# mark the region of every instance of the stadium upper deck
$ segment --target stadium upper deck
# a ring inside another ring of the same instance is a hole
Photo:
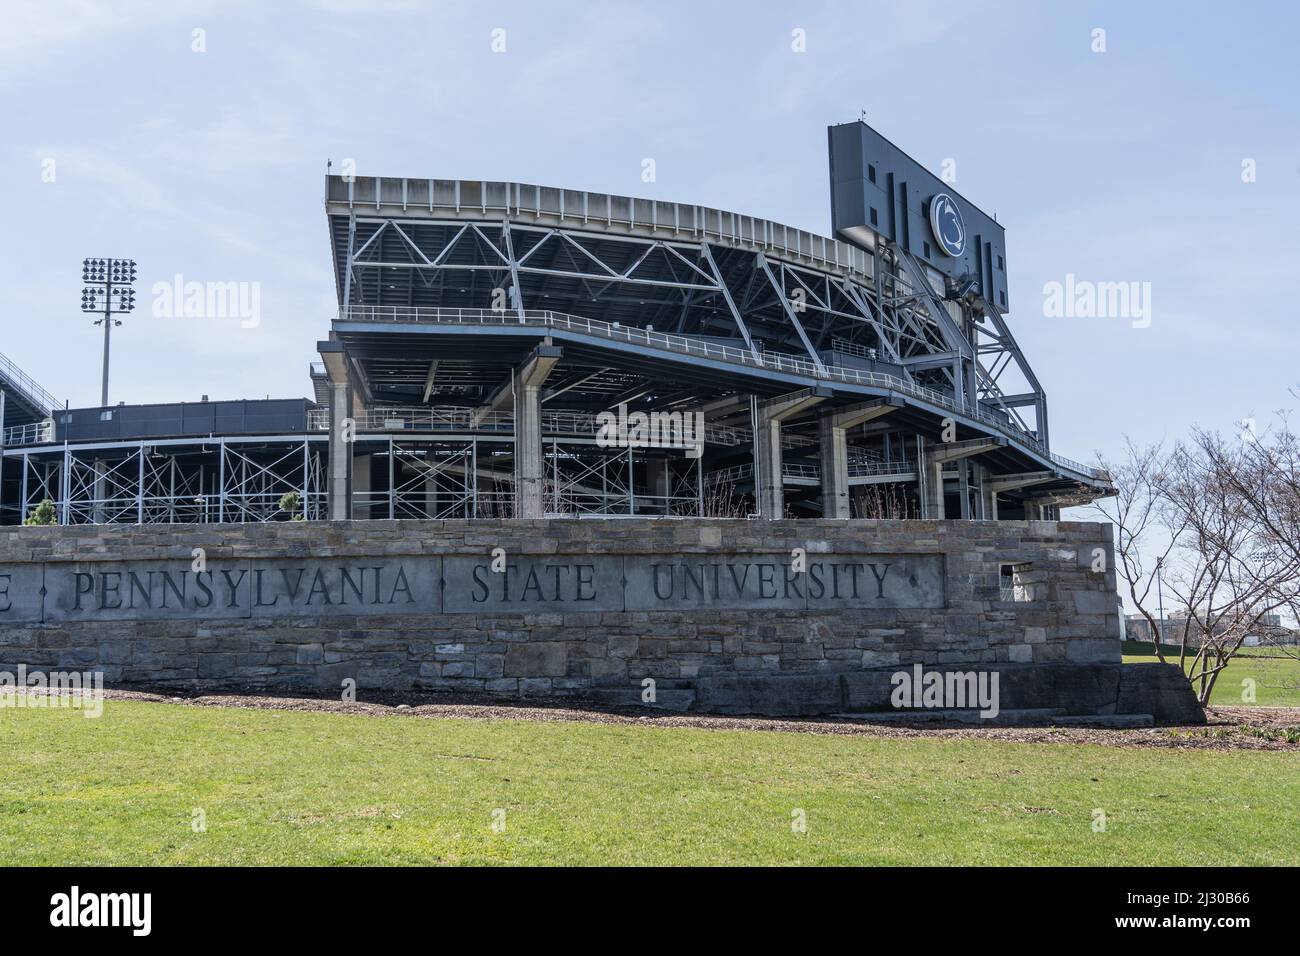
[[[312,374],[315,401],[209,414],[193,404],[143,415],[128,408],[97,413],[57,413],[47,430],[10,431],[0,492],[10,522],[46,496],[58,503],[61,520],[266,520],[284,516],[279,498],[294,490],[307,516],[448,516],[625,514],[826,515],[838,517],[1039,517],[1110,491],[1108,475],[1050,451],[1046,396],[1005,322],[1005,255],[1001,228],[862,124],[831,128],[832,192],[837,230],[845,241],[707,207],[513,183],[328,176],[326,207],[340,308]],[[600,415],[614,410],[625,416],[703,416],[700,447],[602,440]]]

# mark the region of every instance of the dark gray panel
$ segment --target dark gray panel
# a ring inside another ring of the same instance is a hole
[[[378,556],[326,561],[304,559],[256,560],[252,565],[249,587],[252,617],[276,617],[288,614],[340,615],[435,614],[440,611],[440,559],[436,557],[387,557]]]
[[[491,613],[512,611],[545,612],[585,612],[618,611],[623,610],[622,577],[623,558],[609,555],[562,555],[540,558],[516,557],[508,558],[505,572],[492,572],[490,556],[449,556],[444,557],[444,610],[448,613]]]
[[[206,571],[194,573],[188,561],[160,561],[50,563],[46,572],[46,622],[97,621],[144,621],[192,617],[200,619],[235,619],[249,617],[251,604],[249,562],[212,562]]]
[[[49,622],[259,618],[263,617],[518,612],[575,612],[883,608],[942,608],[946,603],[943,556],[809,554],[805,571],[795,571],[789,554],[665,555],[567,555],[510,559],[505,572],[492,572],[490,556],[366,556],[342,559],[266,559],[212,563],[199,573],[185,560],[50,563],[44,573],[44,619]],[[0,624],[41,621],[41,566],[24,565],[0,571]]]
[[[124,441],[193,436],[264,434],[293,434],[306,432],[307,400],[299,398],[246,401],[183,403],[115,406],[109,409],[89,408],[61,411],[55,414],[57,440],[71,442],[114,439]]]
[[[25,565],[0,566],[0,628],[21,623],[39,623],[42,619],[42,565]]]
[[[439,612],[439,558],[359,558],[334,560],[284,559],[210,563],[206,571],[194,572],[188,561],[63,563],[48,565],[46,621],[148,621],[191,617],[199,619],[235,619],[259,617],[413,614],[431,614]]]
[[[718,608],[773,609],[804,609],[807,605],[805,582],[790,567],[788,555],[717,555],[677,556],[664,555],[630,556],[626,559],[627,575],[627,608],[634,611]]]
[[[768,555],[634,556],[626,557],[627,609],[631,611],[714,608],[732,610],[860,608],[941,608],[945,606],[944,562],[941,555],[807,555],[806,571],[794,571],[789,553]]]
[[[976,277],[982,297],[1004,311],[1008,310],[1004,228],[954,189],[865,123],[857,122],[828,127],[828,140],[833,231],[837,237],[866,246],[865,237],[873,234],[904,247],[916,257],[948,277]],[[935,236],[930,223],[930,202],[938,193],[952,197],[965,224],[965,245],[961,256],[946,256]]]
[[[943,608],[946,603],[943,555],[817,555],[809,554],[807,567],[809,608],[814,609],[839,608]]]

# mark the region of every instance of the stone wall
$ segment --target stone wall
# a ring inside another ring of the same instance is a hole
[[[654,678],[662,693],[694,695],[706,683],[736,676],[831,676],[902,665],[1119,663],[1120,642],[1110,526],[1071,522],[616,520],[395,521],[9,528],[0,531],[0,668],[101,670],[109,684],[169,685],[198,688],[338,689],[348,677],[360,688],[458,690],[513,696],[640,692],[643,678]],[[1025,600],[1004,600],[999,574],[1006,563],[1019,565]]]

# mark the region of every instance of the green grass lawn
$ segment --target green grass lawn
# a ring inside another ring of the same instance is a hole
[[[1210,704],[1243,706],[1243,679],[1254,679],[1256,700],[1251,705],[1300,707],[1300,661],[1295,658],[1300,649],[1294,648],[1280,649],[1256,647],[1243,649],[1220,674],[1213,689]],[[1125,641],[1123,660],[1127,662],[1156,661],[1153,644]],[[1176,664],[1178,660],[1178,649],[1164,645],[1166,660]]]
[[[72,710],[0,709],[0,743],[8,765],[0,781],[0,860],[7,864],[922,864],[1300,864],[1300,752],[1225,752],[924,738],[896,739],[598,724],[384,718],[108,701],[98,720]],[[1106,832],[1093,832],[1093,809],[1106,813]],[[806,813],[806,833],[791,831],[794,811]],[[191,829],[195,810],[205,813],[206,833]],[[504,833],[491,828],[496,809],[504,809]]]

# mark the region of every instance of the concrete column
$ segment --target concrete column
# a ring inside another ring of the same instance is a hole
[[[776,520],[784,517],[783,462],[781,443],[782,423],[830,397],[829,389],[806,389],[758,404],[756,408],[754,433],[755,451],[754,474],[757,503],[762,517],[769,520]]]
[[[945,513],[942,465],[949,461],[961,461],[965,459],[1007,444],[1007,440],[1003,438],[982,438],[930,445],[919,455],[918,468],[925,468],[925,492],[923,500],[923,517],[930,519],[944,519]],[[959,496],[963,502],[959,512],[960,517],[969,517],[968,481],[964,477],[963,471],[959,468],[958,475]]]
[[[327,512],[330,520],[349,520],[352,516],[353,441],[356,428],[348,427],[345,441],[345,424],[354,418],[353,386],[350,362],[341,344],[331,340],[318,342],[318,348],[329,379],[330,411],[328,446],[328,470],[327,479],[328,507]]]
[[[430,475],[425,477],[423,484],[423,494],[422,509],[426,517],[433,518],[437,512],[437,502],[438,488],[436,478]]]
[[[847,519],[851,514],[848,478],[846,428],[835,427],[833,414],[825,414],[819,420],[820,458],[820,476],[823,512],[823,516],[828,518]]]
[[[92,486],[92,493],[94,500],[92,508],[92,522],[96,524],[105,524],[106,513],[104,500],[107,496],[107,465],[104,460],[96,458],[93,463],[94,479]]]
[[[331,520],[346,520],[352,518],[352,479],[353,475],[352,442],[345,439],[345,423],[352,419],[352,394],[350,386],[346,380],[342,382],[332,382],[330,389],[330,428],[328,446],[329,477],[328,482],[329,516]]]
[[[964,520],[972,519],[971,506],[970,483],[970,462],[963,459],[957,462],[957,485],[959,500],[959,517]]]
[[[933,520],[939,520],[945,518],[945,505],[943,471],[943,461],[934,459],[931,455],[926,455],[924,462],[918,462],[918,468],[924,468],[926,477],[925,488],[923,517]]]
[[[651,500],[651,507],[657,512],[670,513],[671,504],[669,500],[672,490],[672,484],[669,459],[665,456],[657,459],[649,459],[646,463],[646,470]]]
[[[764,416],[760,410],[757,416],[757,426],[754,431],[755,455],[754,482],[757,508],[762,517],[770,519],[781,518],[784,512],[783,479],[783,457],[781,445],[781,420]]]
[[[823,517],[848,519],[851,515],[847,457],[847,430],[887,414],[903,404],[900,398],[865,403],[827,411],[820,417],[820,468]]]
[[[1051,470],[1042,471],[998,475],[984,474],[981,491],[984,500],[985,518],[989,520],[998,520],[997,494],[1017,490],[1055,480],[1056,476]],[[1030,516],[1027,504],[1026,509],[1026,517]]]
[[[997,499],[998,495],[996,488],[986,480],[983,483],[981,489],[981,497],[983,504],[983,519],[994,521],[998,520],[998,503]]]
[[[540,518],[544,516],[544,459],[540,423],[540,386],[523,384],[520,376],[515,375],[514,419],[517,498],[517,516],[523,518]]]
[[[1025,512],[1027,520],[1059,520],[1059,498],[1049,493],[1044,495],[1029,496],[1024,499]]]
[[[511,407],[514,414],[514,465],[516,518],[542,518],[545,513],[544,490],[545,463],[540,421],[542,387],[551,371],[562,356],[562,350],[545,338],[542,344],[536,347],[518,370],[512,373],[511,379],[500,386],[479,411],[485,412]],[[477,424],[478,414],[471,419]]]

